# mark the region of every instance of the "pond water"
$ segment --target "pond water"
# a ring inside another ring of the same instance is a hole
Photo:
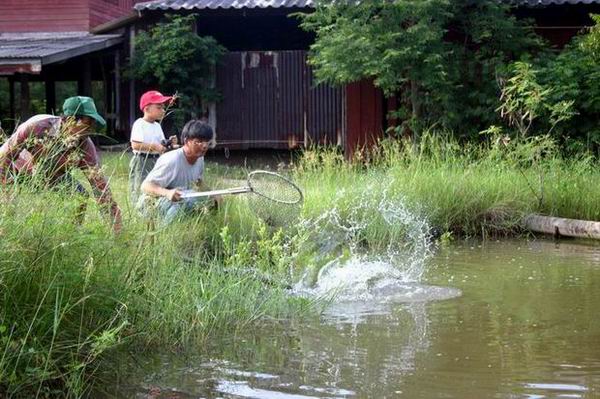
[[[275,323],[237,336],[211,342],[210,347],[198,348],[195,354],[138,357],[139,367],[117,389],[123,397],[152,398],[261,398],[269,399],[324,398],[600,398],[600,246],[596,243],[569,241],[557,242],[539,239],[530,241],[458,242],[432,253],[419,283],[400,283],[378,280],[371,284],[370,296],[334,302],[321,316],[306,320]]]

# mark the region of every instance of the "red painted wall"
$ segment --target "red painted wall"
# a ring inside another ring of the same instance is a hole
[[[350,84],[346,86],[346,132],[345,153],[349,157],[357,150],[370,146],[383,136],[383,97],[382,92],[373,85],[371,81],[364,80]]]
[[[89,28],[89,13],[88,0],[62,0],[58,1],[54,0],[2,0],[0,3],[0,32],[47,32],[70,31],[87,31]]]
[[[134,3],[140,0],[0,0],[0,32],[54,32],[77,31],[88,31],[93,27],[131,13]]]
[[[136,2],[145,1],[143,0],[90,0],[90,28],[92,28],[115,19],[129,14],[133,12],[133,7]]]

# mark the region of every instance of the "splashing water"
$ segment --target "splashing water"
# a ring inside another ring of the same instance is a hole
[[[332,208],[315,219],[302,221],[302,229],[315,232],[313,240],[320,243],[322,253],[330,253],[344,247],[348,248],[349,256],[341,255],[325,264],[319,271],[315,282],[311,283],[307,273],[294,288],[294,292],[299,295],[312,297],[333,298],[336,303],[354,301],[383,303],[398,302],[413,302],[448,298],[459,295],[460,291],[438,287],[425,286],[420,284],[428,260],[432,255],[430,227],[425,218],[409,210],[403,198],[389,198],[387,190],[383,191],[379,197],[373,196],[374,190],[368,187],[344,217],[339,208]]]

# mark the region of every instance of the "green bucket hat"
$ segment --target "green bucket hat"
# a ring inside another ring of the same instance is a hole
[[[93,99],[89,97],[81,96],[74,96],[66,99],[63,105],[63,114],[67,116],[87,116],[92,118],[102,126],[105,127],[106,123],[105,119],[98,113]]]

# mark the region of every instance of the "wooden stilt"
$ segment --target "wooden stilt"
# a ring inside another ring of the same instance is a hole
[[[30,115],[30,99],[29,80],[28,75],[24,74],[20,74],[20,117],[21,121],[27,120]]]
[[[46,109],[46,114],[57,114],[56,103],[56,93],[55,82],[52,78],[46,77],[45,82],[45,87]]]

